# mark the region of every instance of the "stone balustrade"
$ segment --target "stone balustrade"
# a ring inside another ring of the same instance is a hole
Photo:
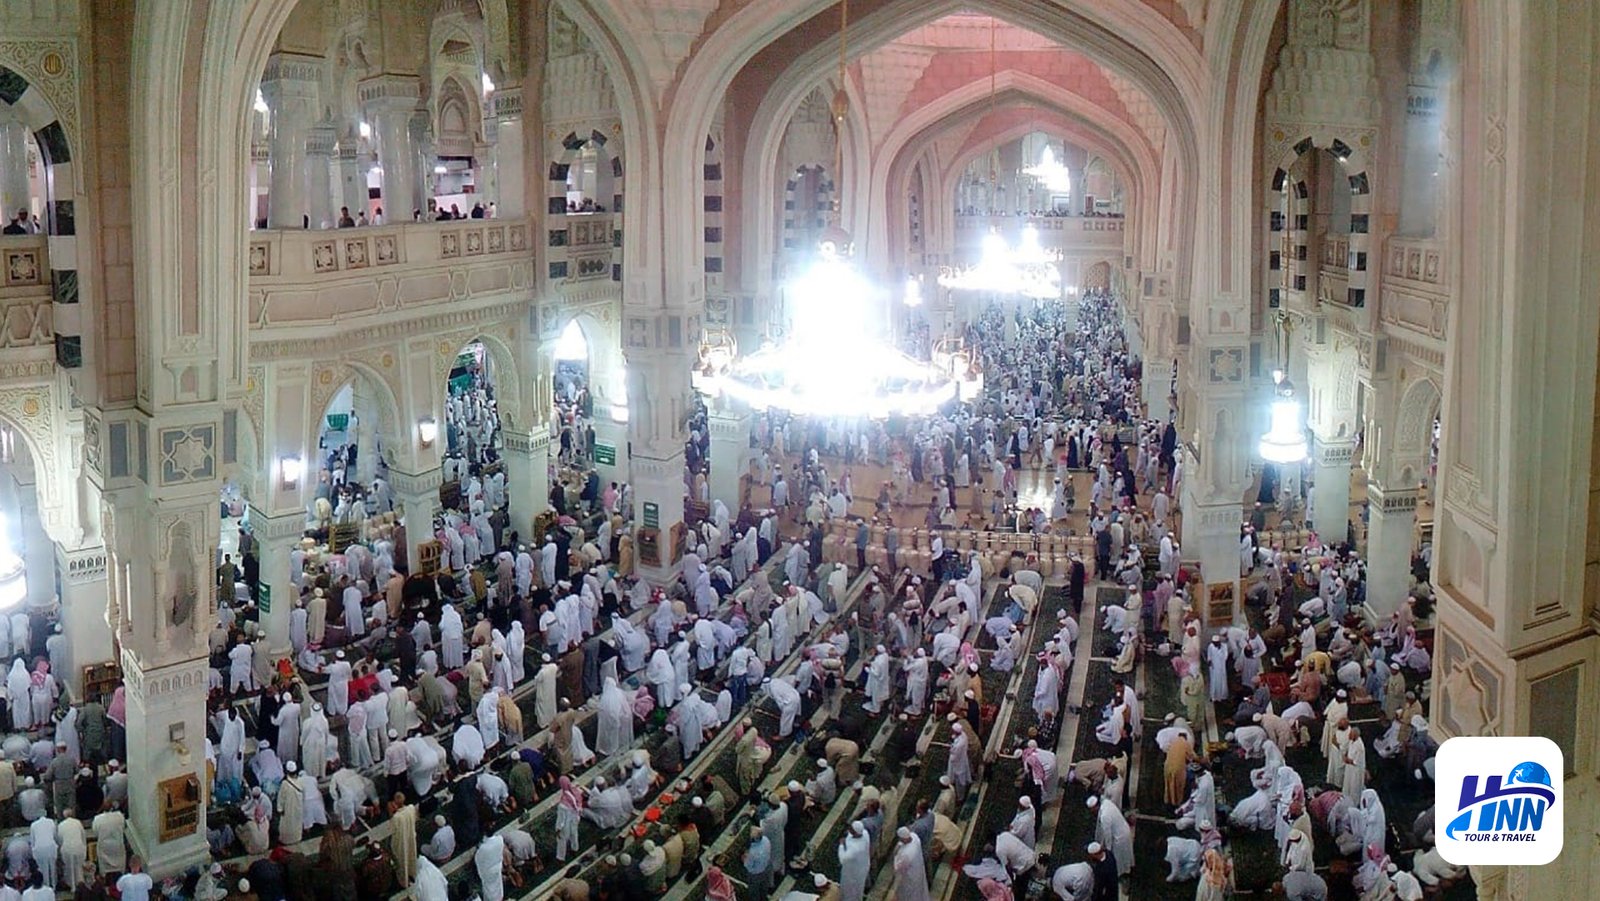
[[[532,289],[534,266],[532,241],[535,231],[532,219],[468,219],[327,230],[254,230],[248,235],[249,306],[252,329],[267,329],[310,325],[506,295]]]
[[[54,347],[52,283],[46,236],[42,235],[0,236],[0,359],[13,363],[27,354],[19,353],[26,349]]]

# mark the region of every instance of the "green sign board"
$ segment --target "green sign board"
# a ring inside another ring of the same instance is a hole
[[[594,456],[596,464],[601,465],[616,466],[616,453],[617,449],[614,444],[596,441],[595,445]]]
[[[348,425],[350,416],[344,413],[338,414],[328,414],[327,419],[329,429],[333,431],[345,431]]]
[[[659,506],[655,503],[646,501],[643,505],[643,514],[644,526],[647,528],[660,528],[660,519]]]
[[[272,593],[270,585],[264,582],[258,583],[258,597],[259,595],[258,607],[260,614],[265,615],[271,613],[272,597]]]

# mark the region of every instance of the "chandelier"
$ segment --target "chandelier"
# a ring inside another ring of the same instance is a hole
[[[1056,159],[1050,145],[1046,144],[1042,152],[1040,162],[1023,170],[1025,174],[1040,180],[1051,193],[1064,194],[1070,191],[1070,173],[1066,166]]]
[[[1043,300],[1060,298],[1062,291],[1062,280],[1058,266],[1063,254],[1057,249],[1048,249],[1042,246],[1037,229],[1030,224],[1023,229],[1019,245],[1013,249],[995,229],[983,238],[979,261],[974,265],[963,267],[942,267],[938,279],[940,286],[953,290],[984,292],[1000,295],[1016,295]]]
[[[1269,408],[1269,429],[1258,441],[1257,451],[1265,461],[1278,464],[1295,464],[1306,460],[1309,450],[1303,423],[1303,406],[1295,396],[1293,384],[1287,377],[1285,369],[1273,370],[1274,396]],[[1288,338],[1292,326],[1287,316],[1280,311],[1277,317],[1277,341],[1282,349],[1283,365],[1287,368],[1289,351]]]
[[[753,353],[736,357],[719,337],[703,348],[692,382],[705,396],[728,398],[758,410],[779,409],[802,415],[883,418],[893,415],[926,415],[955,400],[976,395],[982,377],[974,363],[964,357],[931,362],[917,359],[873,338],[867,312],[882,300],[876,287],[850,262],[848,239],[830,228],[811,267],[784,288],[792,323],[782,341],[769,340]]]

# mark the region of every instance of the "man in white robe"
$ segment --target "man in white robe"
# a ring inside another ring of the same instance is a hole
[[[456,611],[453,605],[445,604],[440,619],[440,627],[442,658],[443,665],[448,669],[457,669],[465,664],[464,624],[460,613]]]
[[[893,855],[893,866],[895,874],[895,901],[931,901],[925,863],[920,841],[908,828],[902,827],[895,833],[899,844]]]
[[[848,830],[841,840],[838,848],[840,901],[862,901],[871,875],[871,856],[870,839],[862,823],[858,820],[850,823]]]
[[[876,652],[868,669],[866,689],[868,700],[863,706],[869,713],[878,714],[890,697],[891,687],[890,660],[885,646],[880,644],[876,648]]]
[[[796,718],[801,708],[801,696],[792,683],[792,677],[782,676],[768,680],[768,689],[779,709],[780,717],[779,738],[787,738],[792,733]]]
[[[301,766],[307,777],[313,780],[320,779],[325,773],[327,764],[330,732],[329,723],[321,704],[313,703],[310,714],[302,725],[300,738]]]
[[[1228,668],[1229,652],[1220,635],[1212,635],[1210,646],[1204,651],[1208,667],[1208,693],[1211,701],[1218,702],[1226,700],[1230,695],[1228,679]]]
[[[1092,796],[1087,801],[1089,808],[1097,813],[1095,840],[1110,850],[1116,863],[1119,876],[1126,877],[1131,870],[1133,862],[1133,839],[1131,829],[1117,804],[1111,799]]]
[[[326,672],[328,677],[326,700],[329,714],[336,716],[345,716],[349,706],[349,686],[352,674],[352,668],[346,657],[345,651],[339,649],[335,654],[335,661],[327,666]]]
[[[344,625],[347,638],[359,638],[365,634],[365,615],[363,607],[364,593],[364,582],[357,582],[346,587],[342,595],[342,606],[344,618]]]

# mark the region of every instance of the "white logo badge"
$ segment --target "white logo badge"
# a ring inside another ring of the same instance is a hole
[[[1449,739],[1439,747],[1435,764],[1435,835],[1439,852],[1446,861],[1456,865],[1544,865],[1556,859],[1563,846],[1563,787],[1565,768],[1561,750],[1553,741],[1542,737],[1459,737]]]

